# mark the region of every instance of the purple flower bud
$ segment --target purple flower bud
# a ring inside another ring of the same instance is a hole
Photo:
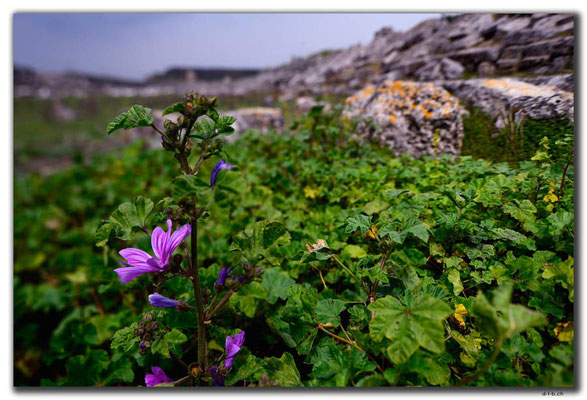
[[[215,386],[225,386],[225,376],[218,374],[218,368],[215,366],[211,366],[213,367],[210,367],[209,371],[213,379],[212,381],[212,385]]]
[[[242,275],[238,276],[238,280],[241,284],[243,282],[245,278],[243,277],[245,276]]]
[[[234,278],[234,276],[230,276],[229,274],[234,270],[234,267],[229,269],[225,267],[223,267],[220,272],[217,280],[216,283],[217,286],[223,286],[225,283],[226,279],[230,278]]]
[[[145,342],[141,342],[140,347],[142,349],[144,349],[146,345],[145,346]]]
[[[150,304],[155,307],[170,308],[176,308],[179,303],[179,301],[163,296],[156,292],[148,296]]]
[[[173,380],[167,377],[164,372],[160,367],[154,366],[152,369],[153,374],[146,374],[145,377],[145,383],[147,387],[150,387],[155,386],[162,383],[166,383],[173,382]]]
[[[233,337],[227,336],[225,345],[226,347],[226,358],[224,364],[224,368],[229,369],[232,367],[235,358],[237,354],[240,350],[244,342],[245,337],[245,333],[246,332],[242,331]]]
[[[230,163],[226,163],[225,160],[220,160],[216,165],[213,170],[211,174],[210,183],[210,187],[214,187],[216,183],[217,176],[220,171],[224,169],[230,169],[234,166]]]

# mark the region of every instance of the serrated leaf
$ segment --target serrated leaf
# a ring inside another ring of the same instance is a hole
[[[133,105],[129,110],[118,115],[107,127],[107,133],[110,134],[115,131],[121,129],[127,130],[132,128],[150,126],[154,123],[154,118],[150,114],[152,109],[137,105]]]
[[[463,286],[461,280],[459,271],[456,269],[451,269],[448,274],[448,278],[449,282],[453,285],[453,292],[455,296],[458,296],[463,290]]]
[[[317,322],[324,325],[329,323],[337,327],[340,325],[340,318],[339,314],[346,309],[345,304],[343,301],[336,299],[327,299],[319,301],[316,307],[316,318]]]
[[[174,179],[173,184],[173,193],[174,197],[179,198],[183,198],[195,196],[200,195],[204,191],[209,190],[210,188],[209,184],[205,182],[198,177],[194,175],[184,175],[179,176]]]
[[[289,287],[295,284],[295,281],[285,272],[278,268],[273,268],[266,270],[263,274],[262,284],[267,292],[267,300],[269,304],[275,304],[278,299],[283,299],[287,298],[287,292]]]
[[[367,256],[367,252],[361,247],[356,245],[347,245],[345,247],[341,253],[341,257],[346,258],[354,259],[358,259],[363,258]]]
[[[371,225],[371,217],[361,214],[354,217],[350,217],[345,221],[346,227],[345,229],[346,233],[352,233],[358,230],[360,231],[362,235],[366,234],[369,229],[370,229]]]
[[[137,324],[133,323],[128,327],[123,328],[117,331],[114,335],[112,339],[111,346],[112,349],[121,349],[126,352],[130,352],[139,342],[139,337],[133,332],[137,329]]]
[[[171,105],[167,107],[163,110],[162,116],[177,112],[178,113],[183,113],[185,110],[185,106],[184,102],[178,102],[176,103]]]
[[[391,296],[386,296],[370,304],[368,308],[374,314],[370,324],[370,335],[376,342],[388,337],[393,342],[401,342],[402,346],[397,345],[397,351],[406,350],[396,362],[403,361],[411,351],[415,350],[414,339],[419,346],[436,353],[441,353],[444,349],[444,328],[442,322],[451,312],[450,307],[442,301],[428,295],[420,295],[413,298],[408,296],[404,299],[405,303]]]
[[[264,359],[266,364],[265,369],[270,380],[278,382],[279,386],[284,387],[301,386],[301,377],[292,355],[286,352],[279,358],[273,357]]]

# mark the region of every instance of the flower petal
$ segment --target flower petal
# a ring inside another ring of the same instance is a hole
[[[158,272],[162,271],[158,268],[147,265],[143,266],[135,266],[118,268],[114,270],[119,276],[121,283],[127,283],[139,276],[146,273],[154,272]]]
[[[149,301],[152,306],[156,307],[169,308],[176,308],[179,302],[178,301],[161,295],[157,292],[154,293],[148,296]]]
[[[122,249],[119,253],[123,258],[127,260],[126,264],[134,266],[143,266],[147,265],[147,261],[153,257],[144,251],[136,248],[125,248],[127,249]]]
[[[146,386],[150,387],[155,386],[162,383],[173,382],[173,380],[167,377],[164,372],[160,367],[152,367],[152,370],[153,374],[146,374],[145,376],[145,380]]]
[[[217,176],[221,170],[226,169],[230,169],[234,166],[230,163],[226,163],[225,160],[220,160],[216,165],[211,173],[210,184],[211,187],[214,187],[216,183]]]
[[[168,240],[168,236],[166,232],[160,227],[156,227],[153,231],[151,239],[151,244],[154,252],[157,258],[164,264],[164,260],[166,245]]]
[[[191,224],[187,224],[182,226],[173,233],[169,239],[166,245],[166,250],[169,257],[175,250],[184,239],[191,234]]]

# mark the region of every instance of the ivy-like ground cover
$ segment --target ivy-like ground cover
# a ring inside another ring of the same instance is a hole
[[[552,143],[545,139],[533,159],[511,166],[468,157],[431,159],[395,158],[387,151],[349,138],[352,127],[315,111],[296,125],[296,135],[247,133],[226,148],[226,160],[237,167],[219,174],[218,187],[208,200],[209,214],[197,233],[201,280],[207,302],[211,302],[221,267],[243,267],[243,259],[264,270],[262,275],[237,291],[215,315],[215,323],[209,327],[208,348],[213,360],[223,357],[225,337],[238,327],[248,334],[226,379],[226,386],[573,386],[574,259],[574,172],[572,162],[572,136]],[[171,184],[179,170],[164,151],[144,151],[139,142],[125,149],[122,157],[99,157],[89,166],[78,166],[45,178],[34,176],[15,180],[14,255],[15,385],[128,386],[145,385],[145,374],[159,365],[173,381],[185,375],[184,360],[197,360],[193,334],[198,324],[195,313],[151,307],[147,298],[149,292],[170,293],[193,306],[192,285],[188,279],[153,280],[146,274],[122,285],[113,271],[119,264],[118,251],[129,244],[148,250],[151,242],[127,219],[110,232],[96,231],[104,220],[121,222],[120,215],[136,217],[150,230],[164,224],[170,199],[196,189],[180,179]],[[149,349],[142,349],[136,326],[143,321],[157,321]]]

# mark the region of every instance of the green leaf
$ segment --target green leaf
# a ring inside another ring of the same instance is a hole
[[[164,339],[167,343],[172,344],[179,344],[183,343],[187,341],[187,338],[185,334],[180,331],[176,329],[172,329],[172,330],[164,335]]]
[[[493,291],[493,296],[491,304],[481,292],[478,295],[472,309],[472,314],[477,320],[479,326],[486,332],[496,339],[500,338],[507,339],[518,333],[522,332],[530,328],[543,325],[547,323],[546,318],[540,313],[518,304],[511,304],[510,301],[513,290],[513,282],[506,282]]]
[[[408,370],[424,377],[429,384],[434,385],[441,385],[448,382],[451,372],[447,365],[438,361],[429,355],[427,355],[422,352],[417,352],[410,360],[407,367]]]
[[[94,386],[101,381],[102,374],[107,368],[110,362],[108,354],[105,350],[92,350],[86,355],[81,355],[75,356],[69,359],[66,364],[67,386]]]
[[[392,362],[403,363],[412,352],[419,346],[436,353],[444,352],[444,328],[442,322],[452,311],[450,307],[442,301],[427,294],[422,294],[413,298],[410,291],[402,302],[391,296],[386,296],[370,304],[368,308],[374,314],[370,324],[370,336],[376,341],[381,341],[385,338],[390,339],[393,347],[388,350],[388,355],[393,357]]]
[[[340,255],[344,258],[356,259],[363,258],[367,256],[367,252],[361,247],[356,245],[347,245],[343,250]]]
[[[548,216],[547,219],[551,227],[550,232],[551,230],[552,235],[561,235],[567,227],[572,231],[573,230],[574,214],[569,212],[557,212],[559,213],[554,213]]]
[[[94,237],[94,241],[97,247],[101,247],[105,245],[109,240],[114,238],[122,234],[119,225],[108,221],[104,221],[106,222],[101,223],[95,233]]]
[[[522,201],[515,200],[516,204],[510,203],[505,204],[503,207],[504,212],[510,215],[517,220],[523,223],[532,222],[536,219],[534,215],[537,211],[534,205],[531,201],[525,199]]]
[[[216,124],[213,119],[207,118],[200,118],[196,123],[192,134],[190,134],[190,137],[197,138],[203,140],[210,140],[219,135],[216,129]]]
[[[151,109],[138,105],[134,105],[129,110],[118,115],[107,127],[107,133],[110,134],[115,131],[120,129],[124,129],[126,130],[138,127],[151,126],[154,122],[154,118],[150,115]]]
[[[345,221],[346,227],[345,229],[346,233],[352,233],[360,229],[361,234],[363,235],[367,233],[371,226],[371,217],[361,214],[354,217],[350,217]]]
[[[286,352],[279,358],[273,357],[264,359],[266,364],[265,369],[270,380],[278,382],[281,387],[301,386],[301,377],[292,355]]]
[[[204,191],[209,190],[210,188],[209,184],[205,182],[198,177],[194,175],[188,175],[184,174],[175,178],[173,182],[173,196],[179,199],[189,197],[196,196],[200,194]]]
[[[345,304],[343,301],[336,299],[325,299],[318,302],[316,309],[316,321],[322,324],[327,324],[329,323],[337,327],[340,325],[340,318],[339,314],[346,309]]]
[[[377,199],[368,203],[364,206],[363,211],[366,214],[370,216],[374,214],[376,214],[390,207],[389,203],[379,199]]]
[[[287,298],[287,291],[289,287],[295,284],[295,281],[285,272],[278,268],[273,268],[266,270],[263,274],[262,284],[267,292],[267,300],[269,304],[275,304],[279,298],[283,299]]]
[[[267,300],[267,291],[260,282],[255,281],[250,283],[242,288],[229,299],[229,304],[235,307],[244,313],[249,318],[254,318],[256,312],[261,300]]]
[[[135,345],[139,343],[139,337],[134,333],[138,324],[134,323],[129,326],[121,329],[117,331],[114,335],[112,339],[111,346],[112,349],[121,349],[126,352],[132,351]]]
[[[97,246],[103,246],[113,234],[118,237],[124,240],[131,240],[134,236],[134,231],[138,230],[144,227],[148,216],[154,208],[154,204],[150,199],[139,196],[132,202],[125,202],[121,204],[110,217],[108,221],[100,225],[94,236]]]
[[[162,116],[177,112],[178,113],[183,113],[185,110],[185,106],[184,102],[178,102],[176,103],[171,105],[167,107],[163,110]]]
[[[449,282],[453,285],[453,292],[455,296],[457,296],[462,292],[463,288],[463,286],[460,278],[460,274],[458,270],[454,269],[453,269],[449,271],[448,278]]]
[[[236,118],[229,116],[220,116],[218,119],[216,126],[219,134],[226,134],[226,135],[230,134],[234,132],[234,128],[229,125],[232,125],[236,120]]]
[[[284,225],[278,222],[259,221],[255,223],[252,229],[248,229],[233,237],[233,243],[229,251],[241,251],[244,257],[249,261],[254,263],[263,257],[268,259],[271,253],[270,248],[278,246],[286,240],[285,237],[287,231]]]
[[[243,380],[252,381],[257,380],[264,374],[266,374],[265,367],[265,362],[251,354],[248,350],[242,349],[235,359],[233,367],[229,373],[226,380],[226,385],[231,386]]]

